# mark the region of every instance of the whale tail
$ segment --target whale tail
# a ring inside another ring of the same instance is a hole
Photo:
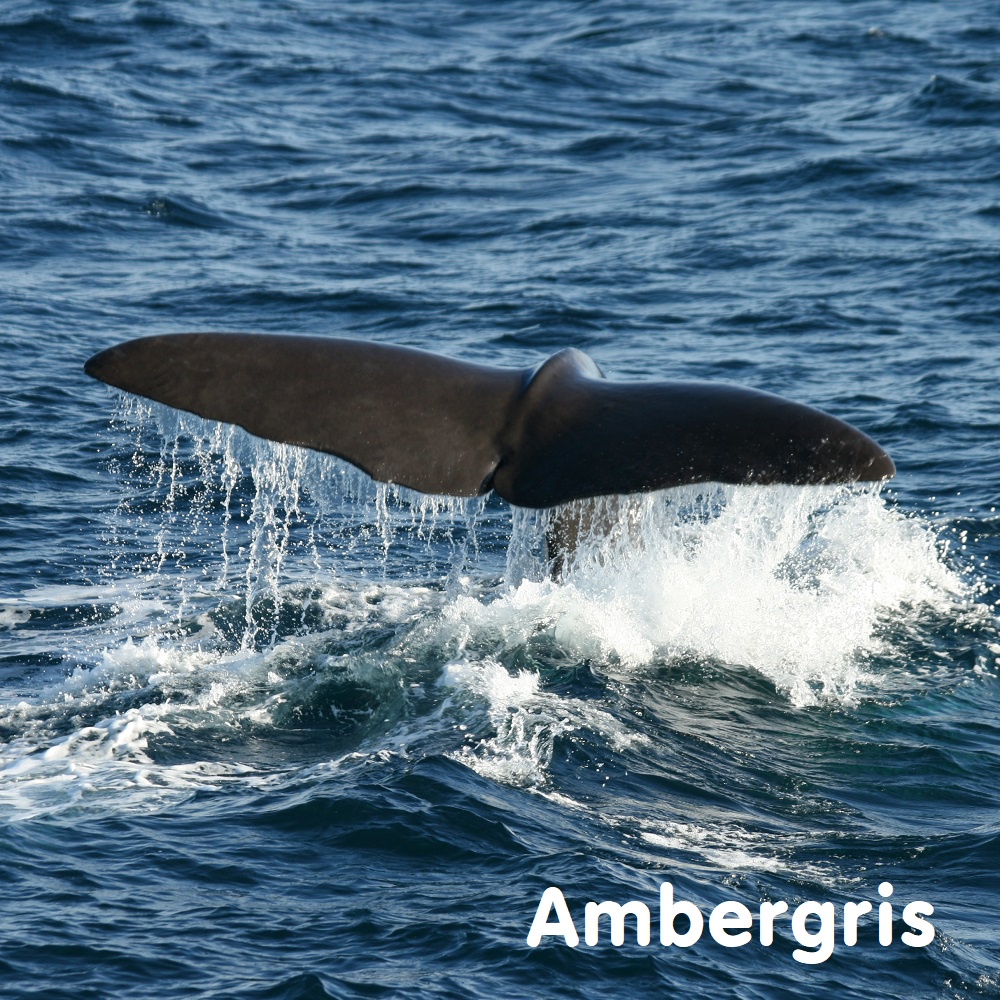
[[[820,410],[765,392],[720,383],[621,382],[605,379],[591,359],[576,349],[563,350],[536,368],[506,369],[451,359],[421,350],[346,339],[299,336],[206,333],[155,336],[131,340],[98,353],[87,361],[84,371],[109,385],[208,419],[237,424],[256,436],[337,455],[377,479],[428,493],[473,497],[493,490],[512,504],[541,509],[588,497],[644,492],[697,482],[814,484],[883,480],[896,472],[888,454],[860,430]]]

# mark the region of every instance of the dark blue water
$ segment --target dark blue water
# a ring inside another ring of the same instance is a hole
[[[10,998],[621,997],[999,997],[1000,746],[997,626],[1000,463],[1000,8],[995,2],[669,3],[245,2],[216,6],[159,0],[49,4],[12,0],[0,10],[0,307],[3,353],[0,436],[0,993]],[[900,473],[885,490],[691,488],[635,501],[632,534],[589,547],[562,584],[544,578],[540,520],[499,502],[432,501],[374,485],[332,461],[116,398],[81,373],[88,354],[133,335],[203,329],[328,334],[418,346],[497,365],[533,365],[564,345],[585,349],[613,377],[722,379],[786,394],[851,420],[891,451]],[[789,913],[776,919],[774,944],[724,948],[707,931],[688,949],[658,943],[658,892],[665,881],[706,915],[721,902],[834,903],[837,940],[827,961],[803,965]],[[599,943],[525,942],[546,887],[561,887],[582,940],[587,901],[643,901],[653,912],[653,942]],[[884,881],[893,884],[893,944],[880,945],[875,914],[861,917],[856,946],[842,941],[844,904],[879,901]],[[934,905],[932,942],[906,946],[902,908],[917,899]]]

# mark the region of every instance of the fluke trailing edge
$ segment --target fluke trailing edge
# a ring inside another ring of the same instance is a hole
[[[561,351],[536,368],[506,369],[455,360],[420,350],[347,339],[298,336],[205,333],[138,338],[98,353],[85,364],[86,373],[115,387],[209,419],[236,424],[254,435],[337,455],[379,480],[434,494],[473,496],[493,490],[514,505],[542,508],[589,497],[643,492],[703,481],[739,484],[806,484],[875,481],[891,477],[896,469],[886,452],[862,432],[826,413],[766,392],[724,384],[676,382],[621,382],[605,379],[591,358],[574,348]]]

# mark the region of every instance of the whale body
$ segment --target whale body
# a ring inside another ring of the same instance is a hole
[[[254,435],[339,456],[378,480],[432,494],[475,496],[494,490],[513,505],[540,509],[592,497],[639,493],[705,481],[735,484],[817,484],[883,480],[896,473],[890,456],[862,431],[818,409],[760,390],[714,382],[624,382],[607,379],[585,353],[568,347],[535,368],[511,369],[467,362],[408,347],[326,337],[224,333],[186,333],[137,338],[102,351],[86,361],[85,372],[109,385],[208,419],[239,425]]]

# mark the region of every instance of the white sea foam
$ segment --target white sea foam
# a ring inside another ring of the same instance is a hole
[[[462,657],[445,670],[444,683],[460,686],[485,707],[487,732],[466,743],[458,757],[483,774],[510,783],[544,785],[555,741],[560,734],[583,729],[613,744],[627,735],[620,722],[598,705],[549,694],[535,672],[509,672],[501,661],[517,660],[517,651],[573,667],[584,661],[634,673],[673,662],[708,660],[758,670],[797,706],[855,700],[860,685],[880,690],[874,657],[892,663],[894,627],[930,610],[952,610],[967,592],[962,580],[946,566],[929,527],[890,508],[876,492],[828,488],[714,488],[687,488],[615,503],[616,528],[611,534],[585,538],[562,580],[531,578],[545,569],[535,539],[546,528],[545,517],[527,516],[518,527],[532,536],[520,541],[521,581],[490,594],[459,594],[445,604],[437,623],[437,643],[458,648]]]
[[[629,500],[611,535],[585,538],[560,583],[524,579],[490,602],[462,595],[444,612],[444,620],[468,643],[476,633],[497,634],[506,647],[528,642],[542,632],[576,657],[614,661],[631,668],[671,659],[710,659],[757,669],[800,706],[820,698],[850,699],[860,681],[872,679],[865,667],[872,656],[893,654],[883,635],[894,618],[912,616],[927,608],[950,609],[966,595],[966,585],[943,561],[933,533],[926,525],[887,506],[876,492],[833,488],[771,487],[691,487]],[[536,532],[545,527],[536,520],[527,527]]]
[[[159,809],[200,789],[217,789],[236,780],[249,787],[263,787],[302,773],[302,766],[255,766],[240,759],[239,749],[226,753],[226,745],[240,745],[249,727],[260,734],[300,723],[301,707],[336,717],[336,705],[312,704],[323,677],[335,676],[350,688],[358,683],[373,685],[378,703],[377,683],[398,691],[402,682],[379,662],[325,655],[323,632],[304,639],[290,639],[262,651],[205,649],[189,640],[150,635],[137,642],[129,639],[98,651],[90,665],[80,665],[26,697],[9,699],[0,706],[0,726],[19,734],[0,746],[0,806],[11,816],[26,818],[69,809],[105,808],[110,800],[121,810]],[[218,759],[191,759],[188,739],[193,733],[221,748]],[[164,760],[151,743],[170,738],[176,749]]]
[[[71,671],[28,699],[11,698],[2,708],[2,722],[21,735],[0,749],[0,800],[30,813],[81,801],[87,789],[110,788],[163,797],[230,780],[270,780],[238,761],[161,763],[149,746],[187,730],[238,734],[246,725],[280,728],[317,712],[337,717],[337,704],[325,705],[330,677],[345,677],[389,700],[406,696],[419,703],[422,717],[382,729],[369,751],[425,735],[430,724],[451,732],[451,754],[492,779],[562,794],[548,782],[555,745],[566,734],[594,734],[605,747],[623,748],[642,737],[599,701],[583,701],[551,691],[534,665],[632,672],[700,659],[761,672],[796,705],[855,698],[862,682],[877,687],[898,635],[928,609],[949,613],[967,596],[963,582],[946,564],[931,528],[889,506],[875,490],[816,488],[689,487],[635,498],[598,501],[593,522],[611,527],[584,537],[558,582],[548,578],[544,538],[553,514],[515,510],[504,581],[495,552],[478,548],[483,522],[496,534],[496,513],[486,514],[483,502],[428,498],[375,485],[342,463],[157,409],[161,439],[148,449],[139,430],[132,459],[122,463],[133,488],[114,516],[108,583],[81,591],[55,588],[3,603],[0,625],[25,642],[51,641],[31,629],[30,616],[52,608],[94,605],[94,621],[73,633],[91,643]],[[408,561],[411,573],[387,580],[398,560]],[[425,666],[448,660],[437,685]],[[396,636],[364,653],[370,635]],[[427,565],[440,565],[442,578],[428,576]],[[134,404],[140,422],[149,411]]]
[[[539,785],[546,781],[556,739],[561,735],[580,730],[599,733],[617,749],[644,740],[596,704],[558,695],[543,689],[538,674],[527,670],[512,674],[495,659],[487,658],[479,662],[455,661],[445,666],[440,682],[442,686],[457,689],[480,700],[486,707],[485,735],[469,732],[464,722],[458,726],[466,735],[464,746],[453,755],[483,775],[504,783],[526,786]]]
[[[782,835],[770,831],[766,833],[749,830],[735,823],[719,823],[712,826],[705,826],[690,822],[647,820],[641,824],[639,839],[649,849],[652,859],[660,860],[664,851],[669,859],[679,852],[694,853],[706,863],[725,872],[745,870],[786,873],[798,878],[806,876],[821,882],[834,884],[836,867],[812,861],[804,863],[794,850],[803,837],[797,833]],[[608,817],[608,822],[628,829],[636,824],[628,817]]]

